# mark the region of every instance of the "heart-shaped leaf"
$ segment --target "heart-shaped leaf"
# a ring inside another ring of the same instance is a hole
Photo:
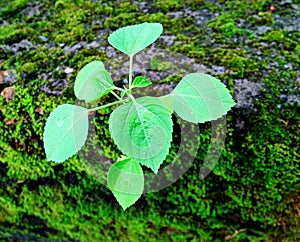
[[[111,166],[108,172],[107,183],[108,181],[108,187],[110,188],[117,200],[124,210],[136,202],[140,197],[143,192],[144,186],[144,180],[143,171],[139,163],[131,158],[128,158],[118,161]]]
[[[163,28],[160,23],[143,23],[141,24],[133,25],[124,27],[117,30],[110,35],[108,39],[109,43],[114,47],[124,53],[130,56],[134,55],[138,52],[142,50],[151,44],[162,34]]]
[[[99,98],[113,90],[114,88],[113,82],[108,72],[105,70],[104,65],[101,61],[93,61],[83,67],[79,72],[76,77],[74,88],[75,94],[78,99],[83,100],[88,103],[98,100]]]
[[[64,104],[59,106],[51,113],[46,122],[43,136],[44,146],[46,154],[48,160],[52,160],[57,162],[61,162],[65,160],[73,155],[79,151],[84,144],[86,140],[88,133],[88,113],[87,109],[79,106],[67,104]]]
[[[144,87],[148,86],[152,84],[146,77],[142,76],[137,76],[134,80],[132,84],[132,87]]]
[[[235,104],[228,90],[223,83],[222,83],[217,79],[209,75],[200,73],[193,73],[184,77],[175,88],[171,93],[172,102],[175,112],[183,119],[187,121],[196,123],[200,123],[208,121],[215,120],[226,114]]]
[[[119,107],[113,111],[109,119],[109,128],[114,141],[122,152],[142,164],[152,169],[156,173],[169,151],[172,135],[172,125],[171,112],[160,99],[152,97],[142,97]]]

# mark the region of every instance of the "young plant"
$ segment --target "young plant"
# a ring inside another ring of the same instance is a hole
[[[64,104],[57,107],[50,115],[47,120],[43,137],[47,159],[57,162],[62,162],[77,153],[85,143],[88,133],[88,114],[93,111],[98,110],[114,105],[116,106],[109,119],[109,130],[116,145],[125,155],[110,167],[107,177],[107,183],[117,200],[124,210],[136,202],[143,192],[144,186],[143,165],[149,168],[156,174],[168,153],[171,145],[173,123],[172,122],[172,113],[176,112],[182,119],[195,123],[200,123],[217,119],[226,114],[235,104],[225,85],[215,78],[209,75],[200,73],[190,73],[182,79],[170,94],[160,97],[153,97],[147,96],[136,99],[132,94],[133,88],[141,88],[152,84],[144,77],[139,76],[132,80],[133,72],[133,61],[134,55],[154,42],[161,34],[163,30],[162,25],[158,23],[143,23],[118,29],[109,36],[108,41],[114,47],[129,56],[129,84],[123,88],[115,86],[110,75],[105,69],[104,64],[99,61],[93,61],[82,68],[76,78],[74,88],[75,94],[78,99],[83,100],[87,103],[92,103],[108,93],[113,94],[118,100],[102,106],[89,109],[76,105]]]

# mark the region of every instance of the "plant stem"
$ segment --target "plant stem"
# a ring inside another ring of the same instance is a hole
[[[123,100],[118,100],[120,101],[116,101],[108,104],[93,108],[89,109],[88,108],[88,112],[92,112],[98,110],[111,106],[115,105],[116,104],[122,103],[125,101]]]
[[[130,100],[135,101],[135,99],[133,95],[132,94],[128,94],[128,96],[132,99]]]
[[[131,89],[132,79],[133,65],[133,55],[130,55],[130,59],[129,74],[129,89]]]
[[[124,91],[126,90],[115,86],[114,85],[114,89],[120,91]]]
[[[113,91],[111,91],[111,95],[112,93],[118,100],[122,100],[122,98]]]

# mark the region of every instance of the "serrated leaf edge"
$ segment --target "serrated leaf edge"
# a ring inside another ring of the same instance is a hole
[[[140,164],[145,166],[149,168],[155,173],[157,173],[159,169],[159,168],[161,165],[165,160],[165,159],[169,153],[167,153],[164,159],[159,165],[157,170],[154,170],[149,166],[140,162],[140,159],[133,158],[130,156],[126,154],[125,155],[131,158],[136,160]],[[172,133],[173,135],[173,128],[174,124],[172,120],[172,113],[174,113],[169,110],[171,109],[169,109],[164,105],[161,106],[163,107],[170,113],[170,117],[172,122],[171,121],[172,127],[171,138],[168,146],[168,150],[170,150],[172,139],[173,141]],[[118,149],[124,153],[120,147],[119,146],[119,145],[114,142],[114,143],[117,147]],[[110,122],[110,118],[109,121],[109,129],[110,133],[112,133],[111,129],[110,126],[111,128]]]
[[[224,86],[224,89],[231,98],[230,101],[230,107],[226,108],[224,108],[224,114],[223,114],[220,116],[215,117],[210,119],[205,119],[199,122],[195,122],[182,117],[176,112],[175,108],[174,108],[174,112],[181,118],[186,121],[193,123],[204,123],[208,121],[214,121],[219,119],[223,116],[227,114],[231,109],[233,107],[237,104],[236,103],[233,98],[228,89],[225,85],[224,83],[223,83],[218,79],[214,77],[207,74],[201,73],[191,73],[187,75],[187,76],[191,74],[201,74],[208,75],[208,79],[209,78],[213,77],[214,78],[220,83],[217,84],[220,84]],[[182,95],[177,93],[176,90],[176,88],[180,83],[186,76],[181,79],[181,80],[177,85],[172,91],[169,95],[171,96],[172,103],[173,107],[174,107],[173,99],[173,97],[177,95],[178,96],[185,96],[187,95]],[[193,87],[192,84],[191,86]]]

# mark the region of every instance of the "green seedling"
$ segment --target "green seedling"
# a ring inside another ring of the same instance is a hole
[[[124,210],[135,203],[143,193],[144,185],[143,165],[149,168],[156,174],[168,153],[171,145],[173,124],[172,119],[172,113],[176,112],[178,116],[184,120],[195,123],[202,123],[220,118],[228,112],[235,104],[229,92],[223,83],[209,75],[201,73],[192,73],[185,76],[178,84],[170,94],[159,97],[144,96],[136,99],[132,94],[133,88],[143,88],[152,84],[147,78],[139,76],[132,80],[133,72],[133,61],[134,55],[148,46],[158,39],[164,29],[160,23],[143,23],[118,29],[109,36],[108,41],[115,48],[129,56],[129,84],[121,88],[114,85],[113,80],[101,61],[93,61],[82,68],[76,78],[74,88],[76,97],[88,103],[92,103],[111,92],[117,100],[102,106],[89,109],[76,105],[64,104],[57,107],[48,117],[44,131],[43,139],[47,159],[57,162],[62,162],[77,153],[85,143],[88,135],[88,113],[111,106],[116,106],[109,119],[109,130],[116,145],[125,155],[113,164],[108,171],[107,180],[108,186]]]

